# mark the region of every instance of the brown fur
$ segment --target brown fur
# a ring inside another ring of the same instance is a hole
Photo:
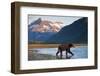
[[[66,51],[66,59],[68,57],[67,54],[67,53],[71,53],[69,54],[74,55],[70,50],[71,47],[73,47],[73,44],[62,44],[58,46],[58,50],[56,54],[57,57],[60,52],[60,57],[61,59],[63,54],[61,53],[64,51]]]

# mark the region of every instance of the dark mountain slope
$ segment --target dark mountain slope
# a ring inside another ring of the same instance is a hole
[[[63,27],[58,33],[49,38],[46,42],[49,43],[87,43],[88,37],[88,21],[87,17],[84,17],[80,19],[67,26]]]

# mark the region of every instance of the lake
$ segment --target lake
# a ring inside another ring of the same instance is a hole
[[[28,60],[48,60],[61,59],[58,57],[56,57],[56,53],[58,49],[56,48],[32,48],[34,49],[29,49],[28,54]],[[68,57],[67,59],[78,59],[81,58],[79,59],[84,58],[88,58],[88,47],[86,46],[77,46],[79,47],[71,48],[71,52],[75,53],[74,54],[74,56],[70,57],[70,54],[68,54],[69,58]],[[64,50],[63,52],[63,56],[62,58],[63,60],[64,58],[65,60],[66,58],[66,55],[64,54],[66,54]]]

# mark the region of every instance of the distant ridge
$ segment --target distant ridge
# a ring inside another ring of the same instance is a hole
[[[62,29],[61,24],[64,24],[61,22],[54,22],[46,20],[41,20],[43,19],[39,18],[38,19],[34,21],[28,25],[29,30],[35,32],[56,32],[60,31],[61,27]]]
[[[34,21],[28,25],[28,40],[31,41],[45,41],[53,35],[59,31],[60,31],[62,22],[54,22],[46,20],[41,20],[43,19],[39,18],[38,19]]]
[[[59,32],[49,38],[46,42],[49,43],[87,43],[88,39],[88,18],[86,17],[84,17],[80,19],[67,26],[63,27]]]

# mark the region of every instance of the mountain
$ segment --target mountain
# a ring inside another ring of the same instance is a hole
[[[49,43],[87,43],[88,39],[88,22],[86,21],[88,21],[87,17],[84,17],[76,21],[71,24],[64,27],[57,33],[49,38],[46,42]]]
[[[38,20],[32,22],[32,23],[29,24],[29,30],[32,30],[34,32],[56,32],[60,31],[62,22],[54,22],[47,20],[43,20],[40,18],[36,19]]]
[[[41,18],[38,18],[38,19],[34,21],[28,25],[29,30],[32,30],[35,26],[33,25],[39,25],[41,22],[42,21]]]
[[[29,43],[31,41],[45,41],[53,35],[59,31],[60,31],[62,22],[55,22],[44,20],[43,20],[40,18],[38,18],[38,19],[34,21],[28,25],[28,39]]]
[[[36,32],[28,31],[28,39],[29,43],[31,41],[45,41],[53,35],[56,33],[48,32],[43,32],[45,33],[41,32]]]

